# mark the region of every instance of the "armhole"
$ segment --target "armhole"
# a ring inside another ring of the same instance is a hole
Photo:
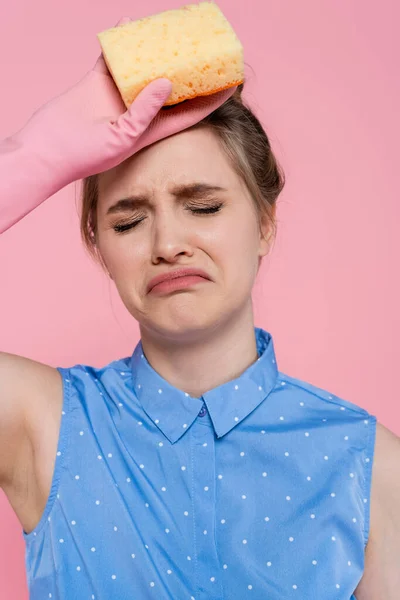
[[[376,435],[377,419],[374,415],[368,415],[368,427],[367,442],[365,450],[365,456],[364,458],[365,472],[363,493],[364,513],[364,527],[363,531],[364,539],[364,550],[369,539],[370,529],[370,514],[371,512],[370,507],[372,484],[372,472],[374,459]]]
[[[22,536],[26,543],[31,543],[42,530],[49,520],[50,515],[59,487],[62,474],[67,464],[67,458],[69,447],[69,431],[71,415],[70,412],[71,386],[70,368],[56,367],[60,374],[62,379],[62,392],[63,396],[62,403],[62,411],[57,448],[50,492],[41,518],[36,527],[30,533],[26,533],[22,528]]]

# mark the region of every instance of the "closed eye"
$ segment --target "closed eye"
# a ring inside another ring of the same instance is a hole
[[[113,228],[116,233],[123,233],[137,226],[140,222],[144,220],[145,216],[143,218],[128,222],[114,225]],[[219,203],[219,204],[205,208],[190,208],[186,209],[196,214],[211,214],[216,213],[221,210],[223,203]]]

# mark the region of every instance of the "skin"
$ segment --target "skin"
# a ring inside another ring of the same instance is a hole
[[[246,187],[231,165],[216,135],[209,129],[189,129],[164,139],[144,149],[113,169],[101,174],[99,185],[97,246],[126,308],[139,324],[143,349],[150,364],[169,383],[195,397],[240,375],[258,358],[256,346],[251,293],[262,259],[269,251],[270,223],[265,216],[259,226],[254,204]],[[147,285],[153,276],[182,267],[198,267],[204,270],[212,280],[164,295],[147,293]],[[213,193],[212,197],[176,199],[171,193],[172,186],[194,182],[199,181],[224,187],[227,191]],[[125,213],[106,215],[108,208],[118,200],[133,193],[148,194],[150,205],[132,209]],[[145,217],[135,228],[117,234],[114,226]],[[214,206],[222,202],[224,206],[214,214],[197,214],[189,210]]]

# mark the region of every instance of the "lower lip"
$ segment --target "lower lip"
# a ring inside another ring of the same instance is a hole
[[[158,284],[151,289],[150,293],[166,293],[185,288],[191,286],[195,284],[200,283],[207,281],[204,277],[198,276],[184,276],[165,281]]]

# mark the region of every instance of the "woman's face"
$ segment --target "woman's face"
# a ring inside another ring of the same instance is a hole
[[[141,326],[157,335],[176,340],[189,340],[198,331],[217,327],[230,319],[236,319],[251,306],[251,290],[257,274],[260,258],[268,252],[268,244],[263,238],[267,231],[260,232],[253,202],[245,186],[232,168],[214,133],[208,129],[193,129],[178,133],[144,149],[117,167],[101,175],[99,183],[98,220],[98,248],[126,308]],[[199,268],[206,272],[210,279],[169,293],[148,292],[148,283],[157,275],[184,267]],[[199,187],[197,193],[190,192],[174,195],[178,187],[196,184],[211,187],[209,192]],[[119,211],[112,208],[117,202],[135,195],[136,204],[129,200]],[[118,228],[126,225],[126,230],[119,233]]]

